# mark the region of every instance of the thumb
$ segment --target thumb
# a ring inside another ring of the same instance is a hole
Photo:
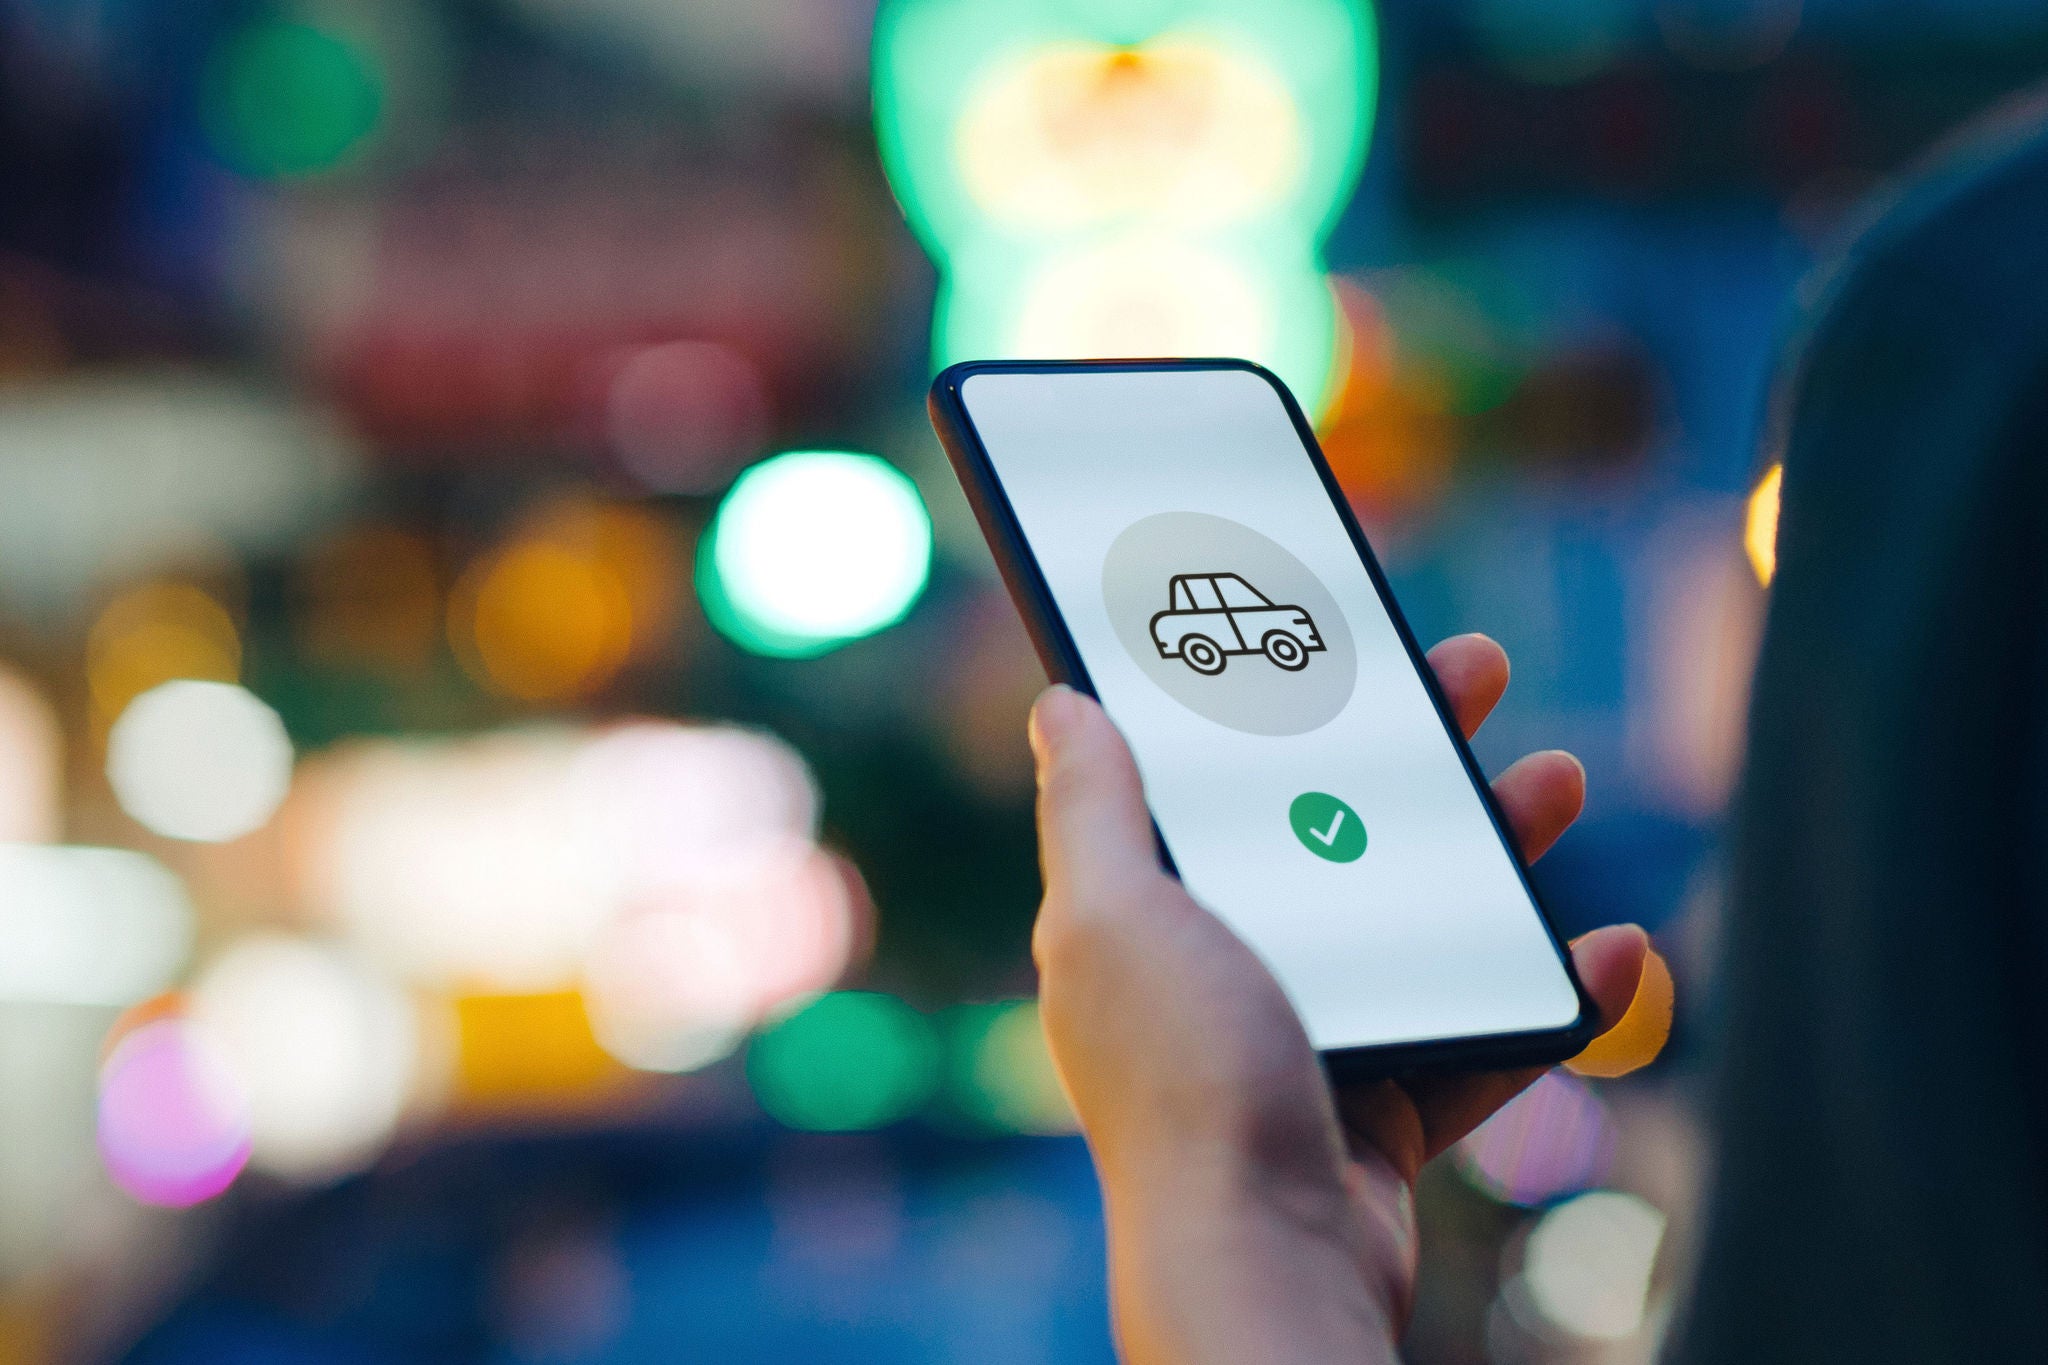
[[[1048,903],[1057,906],[1104,906],[1160,876],[1160,865],[1141,779],[1125,741],[1096,701],[1060,684],[1045,691],[1033,708],[1030,731],[1039,784],[1038,821]]]

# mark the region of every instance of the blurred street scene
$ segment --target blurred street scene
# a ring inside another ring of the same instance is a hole
[[[1508,647],[1516,680],[1477,748],[1490,770],[1534,747],[1573,748],[1591,775],[1588,815],[1537,871],[1565,933],[1629,918],[1655,931],[1677,1027],[1540,1082],[1427,1178],[1416,1365],[1648,1361],[1684,1275],[1698,1170],[1688,1105],[1711,1030],[1720,832],[1772,558],[1776,481],[1761,437],[1774,367],[1815,269],[1892,177],[1962,123],[2048,73],[2048,11],[2035,0],[1287,0],[506,0],[502,0],[0,0],[0,1362],[1078,1362],[1110,1358],[1099,1202],[1038,1032],[1028,937],[1037,888],[1024,713],[1044,679],[926,421],[922,396],[936,365],[976,355],[1250,354],[1301,396],[1423,639],[1482,629]]]

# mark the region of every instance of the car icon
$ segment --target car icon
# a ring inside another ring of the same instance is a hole
[[[1178,574],[1170,580],[1169,607],[1150,618],[1151,635],[1163,658],[1180,658],[1198,673],[1208,676],[1220,675],[1233,655],[1262,654],[1277,667],[1292,673],[1305,668],[1310,654],[1326,649],[1309,613],[1299,606],[1276,604],[1235,573]]]

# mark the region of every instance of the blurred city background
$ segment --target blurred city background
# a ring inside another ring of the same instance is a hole
[[[1511,650],[1516,682],[1478,747],[1490,769],[1533,746],[1571,746],[1591,770],[1588,814],[1538,874],[1566,932],[1628,918],[1652,927],[1678,989],[1673,1037],[1542,1081],[1424,1182],[1425,1292],[1409,1347],[1418,1365],[1649,1359],[1686,1269],[1723,811],[1773,545],[1774,485],[1758,432],[1805,281],[1890,175],[2048,68],[2048,12],[2035,0],[1382,0],[889,0],[497,0],[0,0],[0,1362],[1085,1361],[1109,1357],[1097,1193],[1038,1038],[1027,933],[1037,893],[1023,715],[1043,678],[923,416],[933,366],[970,355],[1253,354],[1296,386],[1422,637],[1484,629]]]

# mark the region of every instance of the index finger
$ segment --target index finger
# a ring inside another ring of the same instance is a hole
[[[1429,650],[1426,657],[1461,730],[1469,740],[1503,696],[1509,680],[1509,659],[1500,645],[1485,634],[1470,633],[1448,638]]]

